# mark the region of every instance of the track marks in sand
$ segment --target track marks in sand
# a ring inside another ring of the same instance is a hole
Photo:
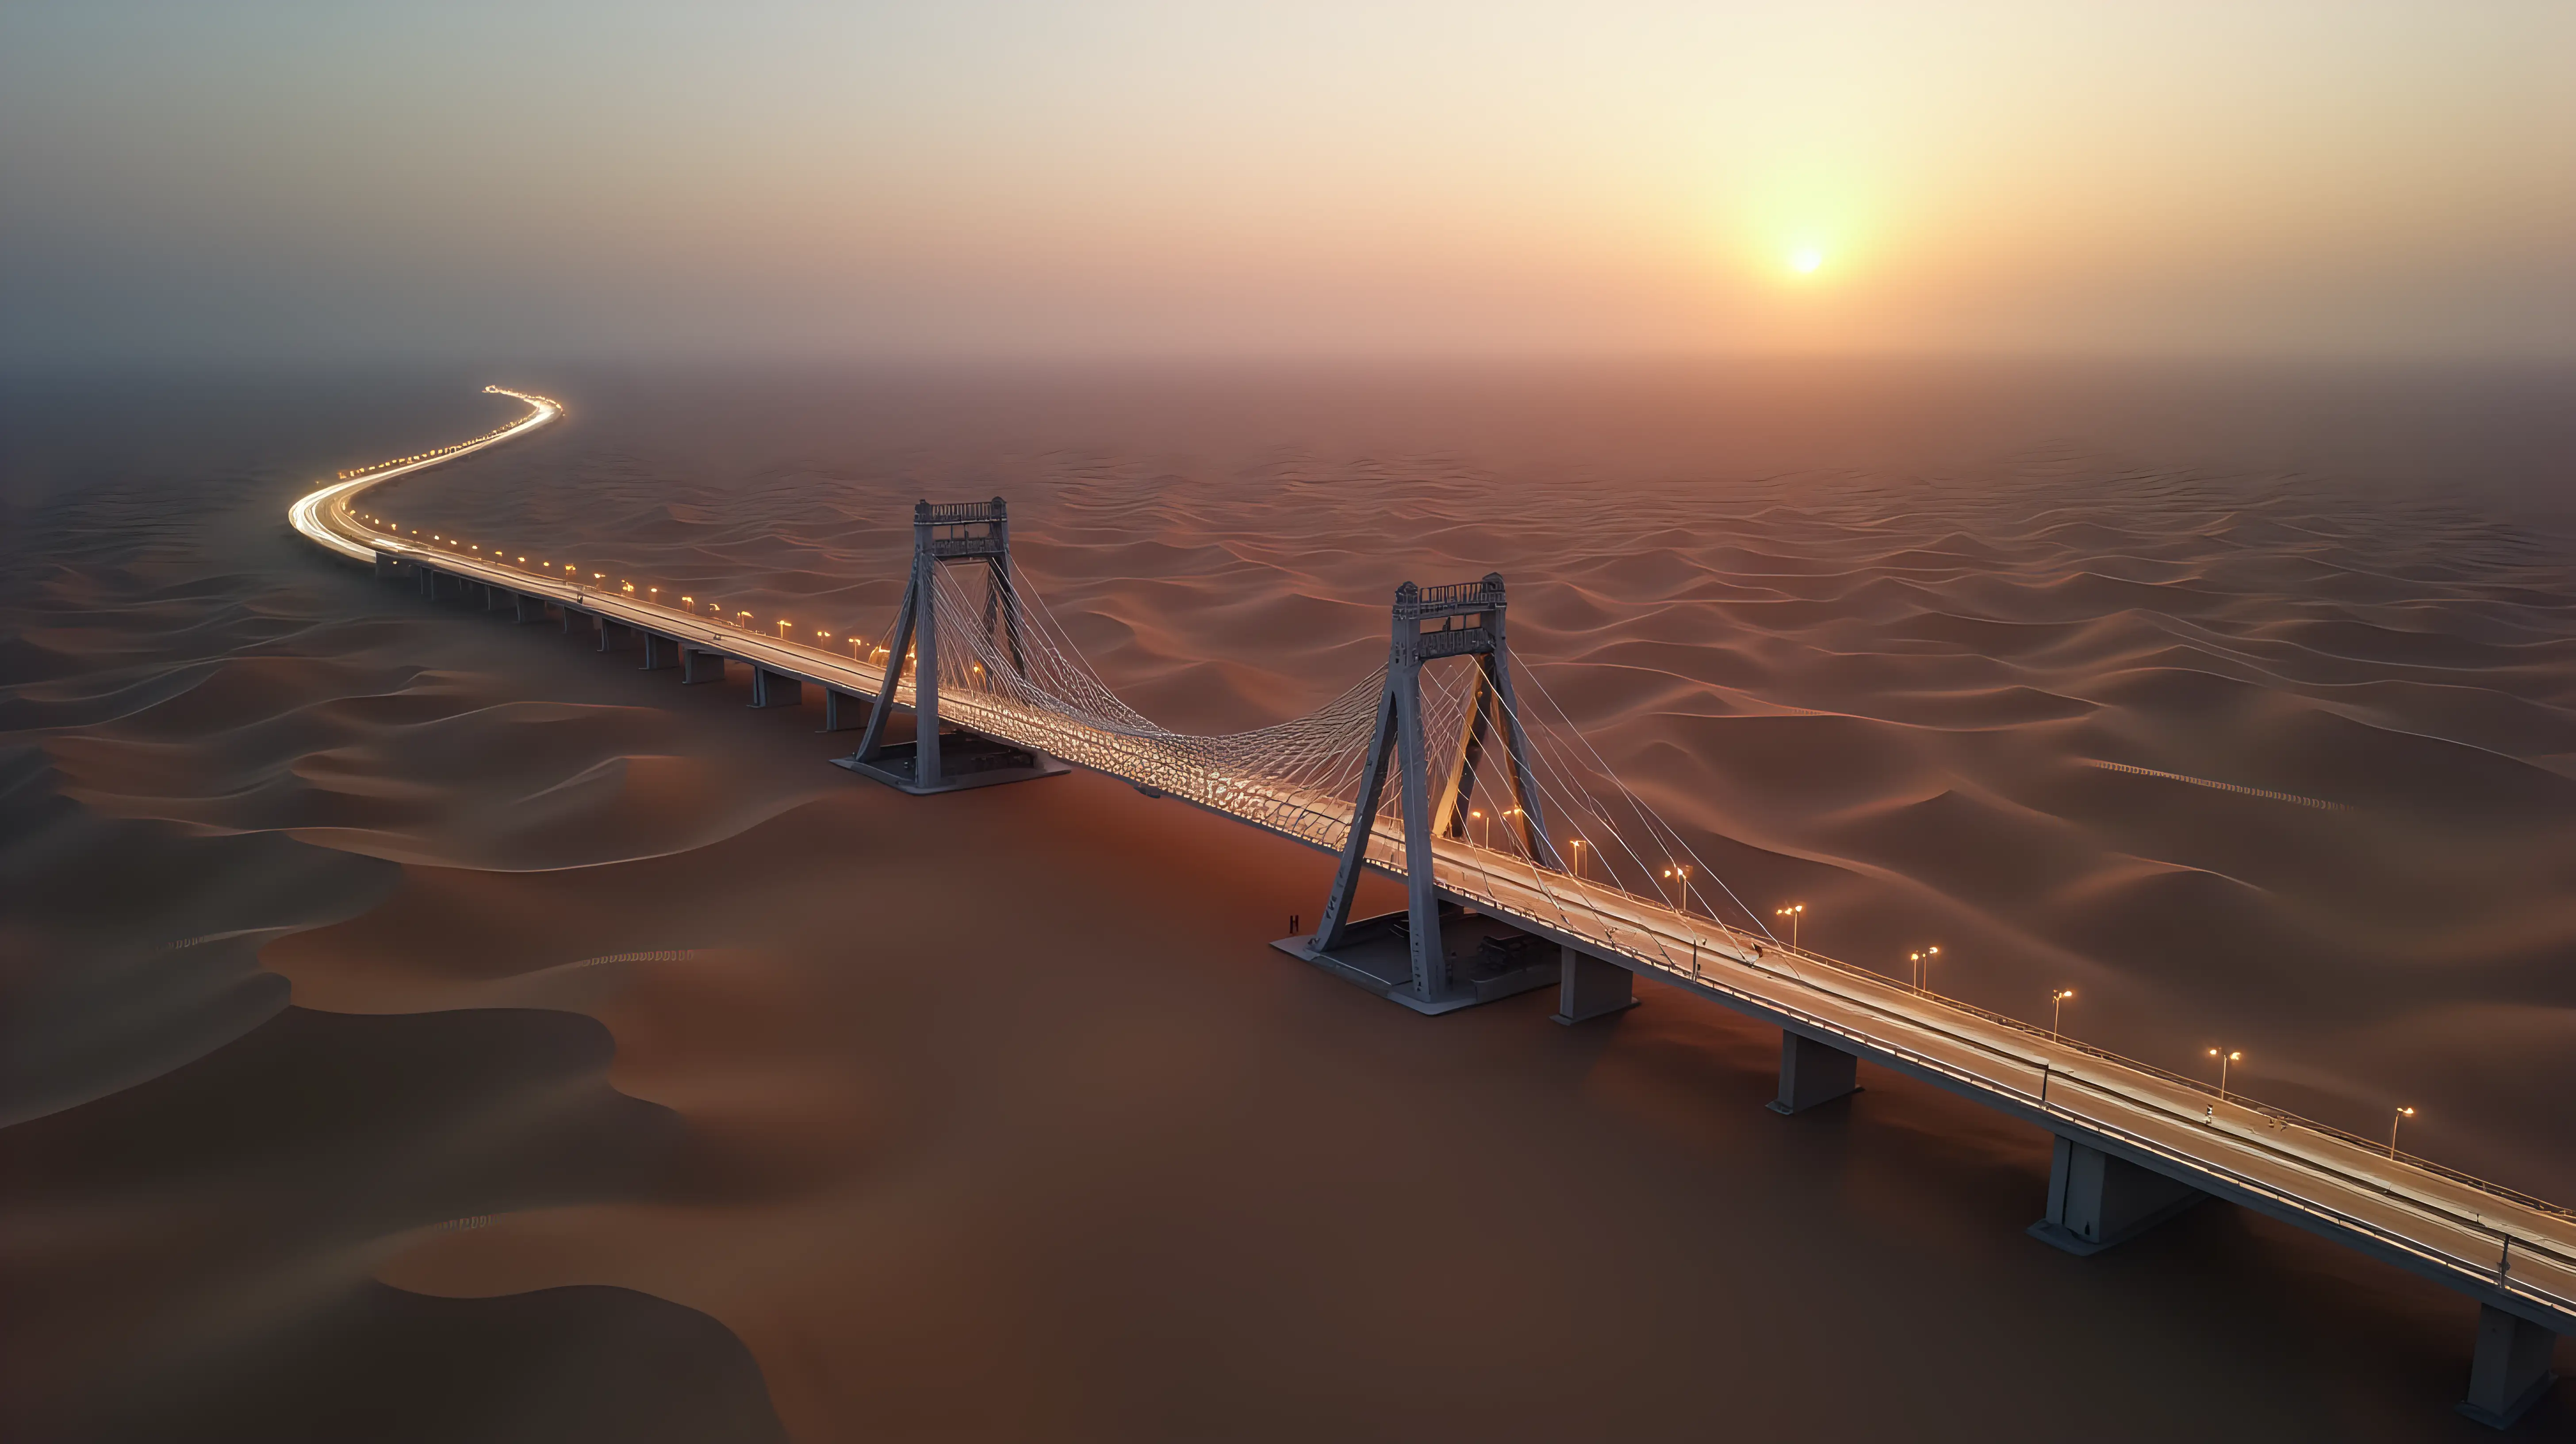
[[[2102,769],[2169,780],[2206,788],[2265,798],[2328,811],[2348,810],[2344,804],[2283,792],[2251,787],[2100,759],[2083,759],[2084,765]]]

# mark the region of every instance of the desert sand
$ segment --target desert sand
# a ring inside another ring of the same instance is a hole
[[[1091,775],[919,800],[853,780],[813,708],[752,712],[743,682],[689,689],[561,635],[379,585],[302,548],[277,520],[287,498],[339,467],[485,430],[498,405],[450,377],[22,389],[12,401],[0,703],[0,1062],[0,1434],[29,1439],[1663,1438],[2456,1438],[2472,1306],[2275,1224],[2214,1206],[2090,1261],[2034,1243],[2047,1141],[1902,1079],[1796,1120],[1767,1113],[1778,1037],[1656,986],[1616,1021],[1558,1030],[1536,996],[1427,1021],[1282,958],[1266,944],[1321,901],[1328,859]],[[1607,757],[1760,913],[1802,900],[1809,946],[1876,967],[1940,941],[1945,992],[2029,1018],[2071,986],[2070,1033],[2179,1070],[2219,1041],[2250,1053],[2236,1087],[2362,1133],[2417,1105],[2409,1149],[2553,1198],[2576,1197],[2564,1105],[2576,1068],[2576,594],[2562,378],[1666,370],[1374,377],[1173,373],[514,377],[572,404],[548,433],[380,493],[386,514],[844,633],[874,633],[898,595],[910,500],[1009,496],[1021,562],[1106,678],[1158,720],[1213,731],[1303,712],[1378,660],[1394,583],[1507,575],[1514,645]]]

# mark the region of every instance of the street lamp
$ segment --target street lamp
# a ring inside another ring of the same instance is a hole
[[[2052,1003],[2052,1019],[2050,1033],[2053,1042],[2057,1039],[2060,1031],[2059,1022],[2063,1003],[2076,995],[2073,989],[2059,989],[2051,991],[2050,996]]]
[[[1913,965],[1915,990],[1919,993],[1924,991],[1926,969],[1929,963],[1937,959],[1940,949],[1935,945],[1909,955]]]
[[[1689,867],[1685,865],[1676,865],[1665,869],[1662,874],[1663,878],[1677,880],[1680,897],[1677,910],[1687,914],[1689,906]]]
[[[1583,876],[1583,850],[1586,844],[1583,839],[1573,838],[1569,843],[1571,849],[1574,875],[1580,881]]]
[[[2404,1120],[2415,1115],[2417,1110],[2410,1106],[2404,1106],[2396,1109],[2393,1117],[2388,1152],[2390,1158],[2395,1159],[2397,1155],[2397,1144],[2398,1130]]]
[[[1774,910],[1776,916],[1787,918],[1792,926],[1792,948],[1795,952],[1798,947],[1798,922],[1804,910],[1804,904],[1797,904]]]
[[[2233,1062],[2242,1060],[2242,1051],[2223,1051],[2218,1048],[2207,1049],[2207,1055],[2220,1061],[2221,1067],[2219,1078],[2218,1093],[2218,1101],[2226,1101],[2226,1081],[2229,1067]]]
[[[1485,815],[1478,809],[1470,809],[1469,818],[1472,824],[1481,824]],[[1476,834],[1476,845],[1480,848],[1485,846],[1484,828],[1477,826],[1473,829]]]

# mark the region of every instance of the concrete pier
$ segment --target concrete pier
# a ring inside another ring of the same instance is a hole
[[[850,730],[864,725],[871,699],[836,688],[826,686],[822,688],[824,695],[824,724],[822,730],[826,732]]]
[[[1570,947],[1561,948],[1559,1007],[1550,1019],[1562,1025],[1570,1025],[1627,1010],[1639,1001],[1633,996],[1633,977],[1629,970]]]
[[[1856,1076],[1858,1057],[1853,1053],[1784,1029],[1779,1096],[1767,1106],[1784,1115],[1795,1114],[1859,1091]]]
[[[2046,1216],[2027,1230],[2034,1236],[2077,1255],[2090,1255],[2124,1242],[2204,1200],[2208,1195],[2183,1182],[2060,1135],[2055,1138]]]
[[[2557,1335],[2542,1326],[2491,1305],[2482,1305],[2467,1397],[2457,1406],[2459,1414],[2499,1429],[2513,1425],[2547,1393],[2558,1377],[2550,1368]]]
[[[793,707],[802,704],[802,684],[799,678],[756,665],[753,669],[753,694],[750,706],[756,708]]]
[[[689,685],[710,682],[719,682],[723,679],[726,659],[723,654],[683,644],[681,648],[682,684]]]
[[[679,644],[670,639],[649,631],[640,631],[643,670],[661,670],[679,665]]]

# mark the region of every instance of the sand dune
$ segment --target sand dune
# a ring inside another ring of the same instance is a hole
[[[2242,1223],[2200,1222],[2116,1299],[2021,1248],[2044,1150],[1924,1091],[1889,1083],[1837,1134],[1766,1132],[1764,1037],[1661,994],[1611,1029],[1562,1035],[1507,1007],[1431,1026],[1268,957],[1259,944],[1320,903],[1322,860],[1089,779],[915,802],[820,765],[850,740],[566,640],[333,571],[275,532],[280,426],[312,470],[489,424],[425,406],[415,436],[303,433],[285,397],[88,453],[61,437],[29,443],[60,484],[11,500],[0,696],[0,934],[8,1072],[0,1107],[0,1420],[25,1437],[609,1438],[1567,1436],[1790,1427],[1830,1371],[1744,1319],[1787,1307],[1816,1269],[1861,1269],[1897,1317],[1979,1316],[1868,1360],[1898,1382],[1854,1413],[1854,1435],[1931,1436],[1909,1400],[1973,1398],[1974,1437],[2022,1436],[2108,1389],[2145,1439],[2200,1425],[2215,1396],[2274,1434],[2314,1422],[2250,1357],[2273,1316],[2208,1332],[2213,1297],[2255,1296],[2318,1335],[2312,1391],[2352,1397],[2341,1437],[2410,1438],[2453,1390],[2449,1304]],[[1392,389],[1126,382],[594,380],[557,431],[379,495],[402,521],[852,637],[879,634],[899,593],[912,498],[1010,497],[1022,564],[1104,676],[1150,716],[1200,731],[1255,725],[1314,707],[1381,659],[1391,588],[1505,573],[1519,658],[1756,915],[1804,900],[1803,942],[1886,970],[1937,939],[1943,990],[2028,1018],[2071,984],[2079,1036],[2183,1070],[2221,1039],[2253,1057],[2237,1086],[2364,1132],[2418,1104],[2422,1152],[2549,1195],[2576,1197],[2559,1099],[2576,1083],[2576,551],[2543,506],[2212,453],[2239,441],[2122,429],[2092,402],[2034,401],[1967,450],[1824,424],[1871,405],[1654,383],[1646,400],[1493,376]],[[1441,1383],[1409,1392],[1387,1361],[1426,1346]],[[2142,1382],[2185,1370],[2209,1387],[2183,1399]]]

